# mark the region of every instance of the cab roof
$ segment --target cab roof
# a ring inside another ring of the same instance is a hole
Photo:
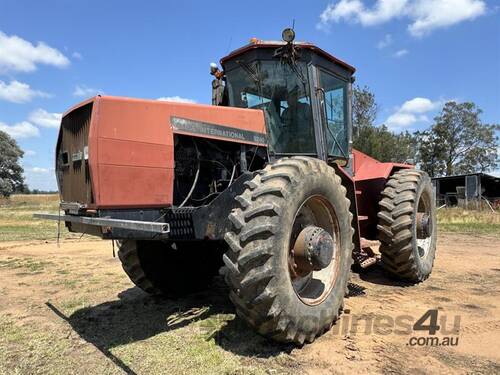
[[[252,38],[250,43],[233,51],[228,55],[224,57],[220,60],[221,65],[223,65],[229,60],[248,51],[261,48],[278,48],[288,44],[283,41],[266,41]],[[356,70],[354,67],[337,58],[320,48],[311,43],[307,42],[294,42],[294,45],[302,49],[307,49],[311,51],[320,55],[328,60],[341,66],[347,70],[352,74],[354,74]]]

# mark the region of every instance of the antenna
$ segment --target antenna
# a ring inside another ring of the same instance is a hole
[[[232,34],[229,39],[229,40],[226,53],[227,55],[230,51],[230,50],[232,42]]]
[[[292,30],[294,30],[295,26],[295,19],[293,19],[292,22]]]

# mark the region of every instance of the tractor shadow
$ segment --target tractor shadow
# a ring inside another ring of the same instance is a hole
[[[174,300],[147,295],[136,287],[120,292],[117,300],[110,301],[94,306],[82,308],[67,316],[51,303],[45,303],[55,314],[68,323],[80,337],[97,348],[127,374],[136,374],[128,366],[111,352],[112,348],[141,341],[163,333],[177,330],[199,321],[209,323],[207,332],[195,332],[207,340],[213,340],[222,349],[244,357],[271,358],[283,354],[289,354],[296,346],[289,344],[279,344],[256,334],[247,324],[234,314],[234,308],[228,297],[228,290],[222,278],[217,278],[211,288],[205,291]],[[411,284],[389,279],[380,266],[376,265],[366,270],[355,271],[360,280],[377,284],[405,287]],[[352,281],[348,286],[348,298],[364,296],[366,287]]]
[[[263,358],[273,357],[285,352],[289,353],[294,347],[277,344],[258,335],[239,318],[235,316],[231,319],[230,315],[235,313],[234,308],[228,297],[228,291],[223,280],[216,280],[213,286],[205,291],[174,300],[151,296],[146,294],[136,287],[128,289],[118,294],[118,299],[94,306],[82,308],[67,316],[54,305],[49,302],[45,303],[55,314],[68,323],[81,338],[92,344],[119,367],[128,374],[136,374],[128,366],[111,352],[114,347],[129,344],[150,338],[165,332],[174,331],[200,321],[210,323],[216,322],[215,329],[199,333],[205,341],[212,340],[223,349],[243,356]]]
[[[379,263],[364,269],[358,266],[354,266],[352,270],[354,274],[362,280],[368,283],[384,286],[400,287],[404,288],[405,287],[413,286],[414,283],[404,281],[397,279],[385,271]]]

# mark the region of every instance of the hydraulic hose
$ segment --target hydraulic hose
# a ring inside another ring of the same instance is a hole
[[[183,207],[190,198],[197,184],[199,176],[200,170],[200,157],[196,141],[192,138],[193,143],[196,151],[197,157],[197,169],[193,183],[190,190],[187,195],[183,201],[178,207],[179,208]]]

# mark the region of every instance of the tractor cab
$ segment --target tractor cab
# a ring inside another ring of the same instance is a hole
[[[295,155],[308,155],[327,161],[335,160],[345,165],[350,157],[351,129],[350,100],[351,85],[355,69],[310,43],[294,42],[294,33],[292,29],[286,29],[283,33],[283,41],[263,41],[253,38],[249,44],[221,59],[225,84],[218,101],[216,94],[214,104],[219,104],[242,108],[263,109],[265,114],[270,155],[278,156]],[[219,88],[223,85],[214,84],[213,88]]]

